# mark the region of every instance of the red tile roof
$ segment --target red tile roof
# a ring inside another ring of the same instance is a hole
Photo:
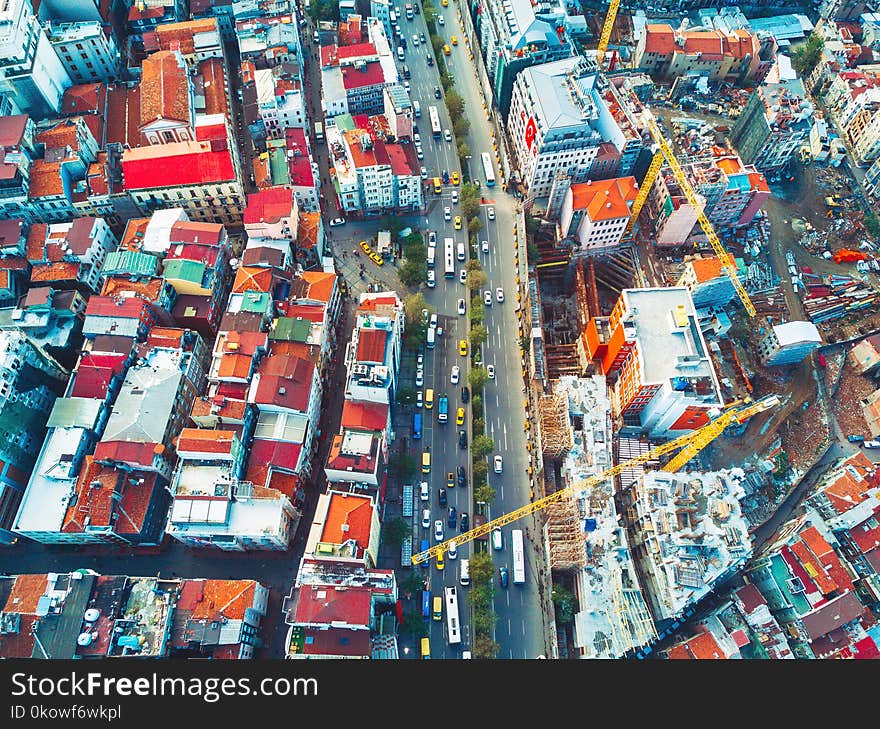
[[[270,292],[272,288],[273,278],[272,270],[268,268],[262,267],[240,266],[236,274],[232,289],[232,293],[241,293],[250,291],[265,292]]]
[[[347,623],[351,625],[368,626],[370,623],[371,589],[366,587],[352,587],[338,588],[332,585],[303,585],[300,590],[294,619],[296,623],[307,623],[326,625],[337,621]]]
[[[252,357],[243,354],[227,353],[222,356],[217,375],[218,379],[226,379],[230,378],[243,379],[247,379],[251,371]]]
[[[163,285],[163,279],[159,278],[153,278],[146,281],[131,281],[130,279],[121,277],[108,277],[105,281],[100,295],[107,297],[112,297],[123,292],[131,292],[135,293],[137,297],[153,302],[157,302],[162,291]]]
[[[385,351],[388,332],[384,329],[361,329],[359,333],[357,350],[355,361],[362,362],[382,364],[384,360]]]
[[[293,304],[286,307],[286,314],[285,318],[297,318],[306,319],[314,323],[320,323],[324,321],[325,315],[325,307],[321,305]]]
[[[319,228],[321,221],[319,212],[301,212],[299,216],[299,225],[297,233],[297,246],[301,249],[306,250],[314,248],[318,244]]]
[[[305,655],[320,655],[370,657],[372,650],[372,643],[369,631],[365,630],[354,631],[345,629],[317,629],[305,628],[303,632],[304,644],[301,652]]]
[[[837,585],[828,575],[824,568],[810,551],[806,544],[802,541],[796,541],[791,545],[791,549],[805,569],[810,575],[823,595],[827,595],[836,589]]]
[[[118,302],[112,298],[105,296],[91,296],[88,302],[86,310],[86,316],[101,316],[115,318],[141,319],[149,303],[137,297],[127,297]]]
[[[259,464],[296,472],[302,448],[302,444],[259,438],[253,438],[250,459],[250,464]]]
[[[758,589],[754,584],[749,583],[735,591],[736,595],[742,604],[744,612],[748,615],[761,606],[767,604],[765,599]]]
[[[418,170],[412,168],[402,145],[398,144],[385,144],[384,147],[389,158],[393,174],[399,176],[410,176],[418,174]]]
[[[202,74],[205,102],[205,115],[222,114],[228,117],[229,113],[228,103],[225,85],[225,75],[222,61],[218,58],[211,57],[202,61],[198,64],[198,71]]]
[[[339,47],[337,53],[338,59],[348,59],[352,58],[357,59],[363,57],[378,57],[378,52],[373,43],[367,42],[365,43],[358,43],[351,45]]]
[[[339,494],[333,493],[331,499],[320,541],[332,544],[341,544],[348,540],[354,540],[361,553],[369,547],[371,531],[373,508],[369,498],[346,494]]]
[[[270,405],[305,412],[309,401],[310,383],[302,383],[293,379],[274,375],[261,375],[257,382],[257,386],[252,396],[252,401],[259,405]]]
[[[73,388],[69,396],[99,399],[104,399],[107,394],[110,382],[117,373],[114,367],[87,365],[80,364],[76,371]]]
[[[326,303],[329,303],[336,280],[336,273],[316,271],[307,271],[302,274],[302,279],[309,284],[308,298]]]
[[[705,631],[689,639],[684,643],[677,646],[670,652],[669,657],[672,659],[695,659],[702,660],[727,659],[726,655],[711,632]]]
[[[288,171],[291,185],[297,187],[314,187],[314,177],[311,164],[312,161],[308,151],[304,130],[299,128],[292,128],[287,130],[285,138],[287,151],[294,154],[288,154]]]
[[[214,417],[229,420],[239,421],[243,420],[248,405],[244,399],[236,399],[219,395],[212,398],[195,398],[191,411],[191,415],[192,419]],[[218,408],[215,412],[211,412],[214,405]]]
[[[278,222],[283,218],[288,218],[292,215],[293,205],[293,192],[290,188],[279,186],[248,194],[248,202],[244,212],[244,224],[265,222],[274,223]]]
[[[235,431],[225,430],[215,430],[196,428],[184,428],[179,435],[176,446],[178,452],[192,452],[208,454],[231,454],[234,440],[236,436]]]
[[[63,94],[61,112],[65,115],[94,113],[103,117],[105,104],[107,99],[107,85],[102,83],[86,83],[72,86],[66,89]]]
[[[626,203],[633,203],[638,193],[638,187],[634,177],[626,177],[580,183],[571,186],[573,209],[586,211],[592,221],[623,218],[630,216],[630,206]]]
[[[140,144],[140,86],[136,85],[132,88],[127,88],[122,85],[116,85],[109,91],[108,116],[106,122],[107,141],[116,143],[134,148]]]
[[[674,32],[671,26],[667,24],[648,24],[645,26],[646,36],[645,53],[653,53],[665,56],[671,55],[675,49],[675,39]]]
[[[26,114],[9,116],[0,116],[0,147],[10,147],[17,146],[21,143],[29,118]]]
[[[32,269],[30,278],[31,282],[37,282],[44,283],[49,282],[74,281],[78,279],[81,264],[70,262],[60,262],[51,264],[35,264]]]
[[[366,63],[364,67],[360,68],[356,68],[353,66],[345,66],[341,68],[343,86],[346,91],[384,84],[385,79],[381,64],[377,61]]]
[[[44,130],[36,135],[36,142],[40,144],[44,144],[47,150],[49,149],[69,147],[74,153],[78,151],[79,147],[79,142],[77,134],[77,127],[76,123],[81,117],[71,117]]]
[[[35,642],[34,625],[40,618],[34,615],[23,615],[20,620],[19,629],[16,633],[0,634],[0,655],[7,659],[16,658],[31,658]],[[25,576],[20,576],[16,579],[20,579]]]
[[[372,431],[383,431],[388,423],[388,405],[381,403],[366,403],[344,400],[341,425],[345,429]]]
[[[205,184],[235,180],[235,174],[229,149],[225,140],[171,143],[127,150],[123,153],[122,166],[126,189],[131,190]]]
[[[47,590],[47,574],[27,574],[17,576],[13,587],[1,612],[9,612],[24,615],[35,615],[39,600]]]
[[[858,504],[868,498],[867,492],[872,484],[864,479],[865,475],[873,469],[873,463],[860,451],[853,456],[846,460],[843,465],[852,465],[863,478],[856,477],[846,468],[841,468],[836,471],[834,479],[822,487],[822,491],[839,514],[845,513]]]
[[[215,347],[215,351],[232,352],[251,356],[260,348],[265,349],[268,342],[268,334],[261,332],[240,332],[231,331],[221,333],[218,337]]]
[[[94,454],[94,459],[126,463],[132,465],[151,466],[159,444],[122,441],[102,441],[97,444]]]
[[[215,223],[206,223],[191,221],[178,221],[172,224],[170,231],[170,242],[217,246],[219,245],[224,235],[224,225]]]
[[[859,547],[862,552],[866,553],[880,546],[880,507],[878,507],[870,517],[861,523],[853,527],[848,531],[853,540]]]
[[[37,159],[32,163],[30,174],[30,184],[28,194],[29,200],[43,197],[64,195],[64,187],[60,162],[47,162],[42,159]]]
[[[230,620],[240,620],[244,618],[246,609],[253,606],[256,584],[254,580],[217,580],[212,579],[202,581],[201,599],[192,606],[192,618],[198,620],[202,619],[213,620],[221,617],[225,617]]]
[[[140,129],[158,120],[172,120],[189,124],[191,120],[189,81],[186,64],[182,58],[173,52],[163,50],[148,56],[141,64]]]
[[[724,34],[720,31],[690,31],[683,34],[685,42],[684,48],[684,52],[689,55],[702,54],[703,59],[719,59],[723,56],[724,46]]]
[[[174,23],[158,24],[151,33],[155,36],[156,46],[161,51],[179,50],[184,56],[195,54],[194,36],[199,33],[205,33],[213,31],[218,31],[216,18],[208,18]]]

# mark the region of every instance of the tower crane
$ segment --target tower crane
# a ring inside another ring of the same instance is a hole
[[[579,481],[566,488],[534,501],[418,553],[411,555],[412,564],[418,564],[447,551],[451,542],[455,542],[456,547],[473,541],[488,534],[494,529],[514,522],[528,515],[542,510],[552,504],[573,496],[577,493],[616,476],[625,470],[655,459],[662,455],[683,449],[662,470],[674,472],[710,443],[729,425],[743,422],[751,416],[777,406],[780,401],[777,395],[770,395],[750,403],[743,400],[734,401],[716,418],[703,427],[657,446],[645,453],[610,468],[601,473]]]
[[[617,13],[620,5],[620,0],[610,0],[609,8],[606,14],[598,45],[596,58],[599,69],[602,66],[605,54],[607,50]]]
[[[646,112],[644,117],[648,130],[658,146],[632,207],[631,216],[625,232],[629,232],[637,219],[661,168],[664,160],[671,170],[689,203],[697,212],[697,219],[715,254],[720,260],[722,269],[731,281],[738,296],[749,316],[756,317],[755,307],[738,277],[736,265],[731,255],[726,251],[704,211],[697,196],[675,156],[669,143],[659,130],[650,112]]]

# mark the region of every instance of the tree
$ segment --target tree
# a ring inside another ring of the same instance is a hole
[[[471,452],[475,458],[485,457],[495,450],[494,441],[490,436],[483,434],[473,437],[471,448]],[[414,458],[412,463],[415,463]]]
[[[472,322],[483,322],[485,315],[485,307],[482,299],[478,294],[477,296],[473,296],[471,301],[470,316]]]
[[[402,283],[408,287],[415,287],[426,280],[427,268],[426,260],[418,261],[410,259],[405,259],[398,269],[398,275]]]
[[[471,405],[473,413],[482,413],[483,409],[483,402],[481,396],[475,395],[472,399]]]
[[[866,230],[873,239],[877,239],[880,238],[880,220],[874,212],[870,211],[865,214],[864,221],[864,225]]]
[[[471,327],[469,334],[470,346],[475,349],[486,341],[488,336],[487,328],[483,324],[478,324]]]
[[[475,610],[473,618],[473,627],[476,635],[486,635],[490,634],[492,629],[495,625],[496,619],[496,615],[487,609],[485,610]]]
[[[480,290],[486,283],[488,279],[487,275],[483,270],[469,272],[467,279],[467,283],[468,287],[471,291]]]
[[[814,32],[810,35],[808,39],[799,45],[791,54],[791,63],[795,70],[802,76],[807,76],[814,70],[820,59],[824,45],[824,39],[819,35]]]
[[[476,502],[490,503],[494,498],[497,491],[487,484],[483,484],[474,488],[474,498]]]
[[[470,183],[462,185],[460,195],[460,207],[464,216],[468,219],[475,217],[479,213],[480,205],[480,196],[479,189],[474,183]]]
[[[462,117],[464,110],[464,105],[462,97],[456,90],[452,89],[446,95],[445,102],[451,118],[454,124],[456,120]]]
[[[468,373],[468,381],[474,393],[478,393],[482,391],[488,379],[488,375],[485,369],[481,367],[472,367]]]
[[[435,313],[436,309],[427,302],[423,294],[420,292],[405,297],[403,302],[404,306],[405,320],[407,327],[425,323],[430,314]],[[428,317],[423,314],[423,311],[427,311]]]
[[[555,607],[557,621],[564,624],[573,622],[576,603],[575,595],[561,585],[554,584],[552,588],[551,597]]]
[[[423,235],[417,231],[412,232],[403,239],[404,247],[413,246],[417,245],[424,246],[425,243]]]
[[[432,4],[423,2],[422,7],[422,13],[429,30],[433,30],[435,26],[437,14],[437,10]]]
[[[540,220],[537,218],[527,214],[525,219],[526,221],[526,230],[529,235],[534,235],[538,230],[540,226]]]
[[[479,552],[473,554],[470,560],[469,567],[469,573],[472,583],[472,590],[476,587],[483,585],[491,584],[494,576],[495,566],[490,552]]]
[[[482,220],[478,217],[471,217],[468,222],[468,231],[473,234],[479,233],[480,230],[482,230],[483,226]]]
[[[472,584],[471,588],[468,593],[468,603],[475,613],[482,612],[487,612],[494,592],[491,588],[491,584]]]
[[[474,640],[473,655],[474,659],[495,659],[499,650],[499,644],[487,635],[477,635]]]
[[[482,265],[478,259],[469,259],[465,265],[465,269],[469,272],[474,271],[482,271]]]
[[[403,618],[401,624],[401,631],[410,635],[417,639],[420,639],[427,636],[428,631],[428,627],[420,612],[412,611],[408,611],[403,614]]]
[[[472,430],[474,435],[482,434],[485,430],[485,422],[483,418],[475,418],[472,424]]]
[[[424,589],[424,576],[419,572],[417,568],[408,568],[406,575],[400,582],[400,589],[401,593],[406,593],[415,594]]]
[[[458,145],[458,154],[460,158],[464,159],[471,156],[471,151],[468,144],[464,141],[460,141]]]
[[[404,541],[405,537],[411,533],[410,525],[402,518],[397,517],[389,520],[382,525],[381,536],[382,542],[390,545],[396,549],[400,548]]]
[[[470,127],[470,123],[468,119],[464,117],[460,117],[453,121],[453,132],[457,138],[463,138],[467,136]],[[447,94],[447,99],[449,94],[453,92],[451,89]]]
[[[393,451],[389,458],[389,470],[393,475],[401,480],[405,481],[413,477],[417,470],[417,463],[414,456],[404,452],[394,454]]]
[[[435,55],[438,57],[438,63],[442,58],[442,50],[444,43],[443,39],[439,35],[431,34],[429,39]]]
[[[415,403],[416,393],[416,389],[409,387],[399,387],[397,394],[397,402],[401,405],[409,405]]]
[[[333,0],[316,0],[310,5],[309,13],[315,23],[322,20],[327,21],[333,21],[338,22],[340,18],[339,13],[339,8],[338,3]]]

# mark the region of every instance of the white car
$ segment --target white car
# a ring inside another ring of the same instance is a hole
[[[420,145],[416,147],[417,159],[422,160],[424,159],[424,154],[421,146]]]
[[[437,239],[436,234],[437,233],[433,230],[429,232],[428,239],[428,245],[431,246],[436,246]]]
[[[423,406],[423,394],[422,390],[418,390],[416,394],[416,407],[418,408],[422,408]]]
[[[416,372],[415,383],[416,387],[422,387],[424,383],[424,373],[422,368],[418,368]]]
[[[331,219],[329,223],[330,227],[334,227],[342,225],[346,222],[344,218],[338,217],[338,218]]]
[[[459,277],[460,283],[465,284],[467,279],[467,272],[465,269],[461,269]]]
[[[451,133],[449,129],[445,129],[444,132],[444,137],[445,141],[450,142],[451,142],[452,138]]]
[[[434,313],[430,315],[429,323],[429,327],[436,327],[438,323],[438,317],[436,313]]]
[[[489,252],[489,244],[488,240],[483,240],[481,244],[481,249],[484,254],[488,254]]]
[[[413,138],[416,143],[420,143],[421,140],[420,135],[418,132],[415,132],[413,136]]]
[[[494,365],[489,364],[491,365],[487,365],[486,369],[487,371],[487,375],[489,379],[494,379],[495,377],[495,369]]]
[[[421,174],[421,178],[423,179],[427,179],[428,175],[427,170],[425,166],[421,166],[420,172]]]
[[[444,16],[440,15],[437,18],[437,23],[442,26],[446,25],[445,24]]]
[[[442,520],[434,520],[434,535],[435,541],[439,542],[443,541],[444,535],[444,526]]]
[[[492,292],[488,290],[484,291],[484,304],[487,306],[491,306],[492,302]]]
[[[459,315],[464,315],[466,312],[466,306],[465,299],[462,298],[458,299],[458,304],[457,311]]]
[[[423,481],[420,485],[420,500],[424,502],[429,501],[429,486],[427,482]]]
[[[488,207],[487,210],[487,215],[489,220],[494,220],[495,218],[495,214],[494,207]]]
[[[459,194],[457,190],[453,190],[452,193],[452,203],[456,205],[459,201]]]
[[[413,34],[412,36],[412,40],[413,46],[418,46],[420,41],[419,38],[418,34]]]
[[[500,454],[496,454],[494,458],[494,472],[499,474],[502,473],[503,464],[502,460],[502,456]]]
[[[427,286],[430,288],[434,288],[436,284],[435,274],[434,270],[427,270]]]
[[[453,560],[457,558],[457,547],[454,541],[450,541],[448,550],[447,555],[448,559]]]
[[[444,220],[448,221],[451,220],[451,208],[448,206],[444,206]]]
[[[502,287],[497,287],[496,290],[495,295],[496,293],[496,299],[498,303],[503,303],[504,301],[504,293]]]
[[[424,361],[424,355],[420,352],[417,356],[417,367],[423,367]]]
[[[422,521],[421,523],[422,527],[427,529],[430,528],[431,520],[431,516],[430,509],[423,509],[422,514]]]
[[[450,380],[452,385],[456,385],[459,383],[460,375],[460,367],[456,365],[452,367]]]
[[[406,91],[407,92],[409,93],[411,89],[411,85],[409,80],[404,80],[404,84],[403,84]]]

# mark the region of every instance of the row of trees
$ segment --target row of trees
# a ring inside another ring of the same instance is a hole
[[[426,281],[427,269],[427,252],[423,236],[418,232],[413,232],[404,239],[403,260],[398,270],[398,275],[402,283],[408,287],[413,288]]]
[[[471,557],[469,571],[471,583],[467,596],[467,600],[471,610],[474,639],[472,654],[475,659],[491,659],[496,657],[499,649],[498,644],[492,639],[491,634],[495,624],[496,616],[492,609],[492,600],[495,592],[494,583],[495,566],[490,552],[475,552]]]

